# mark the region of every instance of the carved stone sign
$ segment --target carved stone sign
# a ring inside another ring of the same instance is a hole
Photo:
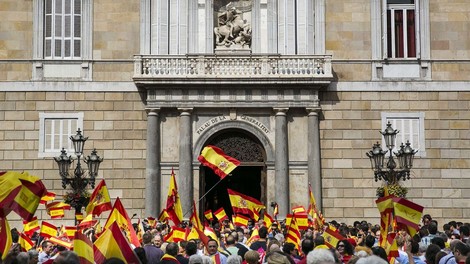
[[[218,116],[210,119],[204,123],[198,128],[196,130],[197,135],[201,135],[204,131],[205,130],[214,125],[221,122],[225,122],[232,121],[229,116]],[[252,117],[244,115],[240,115],[242,116],[237,116],[235,120],[237,120],[249,123],[257,127],[262,131],[267,134],[271,132],[270,131],[268,127],[258,120]]]

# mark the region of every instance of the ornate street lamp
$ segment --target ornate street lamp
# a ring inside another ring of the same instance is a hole
[[[367,152],[366,154],[369,158],[371,163],[371,167],[374,172],[375,181],[382,180],[389,191],[396,191],[395,195],[403,197],[406,196],[406,188],[400,186],[400,180],[410,180],[410,172],[412,168],[414,155],[419,151],[414,149],[410,145],[409,141],[405,144],[402,143],[399,150],[394,153],[398,161],[398,166],[392,154],[392,151],[395,146],[396,135],[400,132],[392,128],[389,122],[386,129],[382,132],[379,132],[383,135],[386,146],[388,150],[382,150],[380,143],[374,144],[371,151]],[[384,168],[384,162],[386,153],[389,153],[388,160]],[[380,188],[378,190],[378,196],[384,195],[379,192]]]
[[[71,164],[75,159],[67,155],[66,150],[62,148],[60,156],[54,158],[58,165],[59,171],[62,181],[62,187],[65,189],[69,184],[72,191],[67,194],[66,202],[76,209],[76,213],[80,213],[82,208],[88,204],[89,198],[89,194],[86,189],[89,184],[93,189],[95,184],[95,179],[98,173],[99,166],[103,159],[97,155],[96,149],[93,150],[89,156],[82,158],[87,165],[88,169],[88,177],[86,177],[85,170],[82,169],[81,162],[81,157],[83,154],[84,145],[88,137],[84,137],[78,128],[77,134],[69,137],[73,144],[77,162],[73,175],[68,174]]]

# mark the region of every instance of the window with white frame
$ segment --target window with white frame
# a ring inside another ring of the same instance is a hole
[[[409,141],[411,145],[411,147],[418,150],[416,156],[424,157],[426,156],[425,141],[424,118],[424,113],[418,112],[420,113],[382,113],[382,124],[383,130],[386,128],[388,123],[390,122],[393,128],[399,131],[396,137],[395,148],[395,153],[402,143],[405,144]]]
[[[416,35],[416,28],[418,25],[416,21],[418,17],[415,11],[416,7],[415,0],[387,0],[386,7],[386,28],[384,28],[386,39],[385,45],[386,47],[386,58],[417,58],[417,47],[419,44],[419,40]]]
[[[65,148],[69,153],[74,151],[72,143],[69,139],[69,137],[76,134],[76,132],[79,128],[83,131],[83,113],[40,113],[39,150],[39,157],[52,157],[60,155],[61,148]]]
[[[44,34],[44,57],[50,59],[76,59],[81,57],[81,26],[82,4],[82,0],[45,0],[45,9],[44,13],[45,17]]]

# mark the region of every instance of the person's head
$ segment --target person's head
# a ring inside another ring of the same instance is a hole
[[[227,257],[227,264],[241,264],[242,262],[242,258],[240,256],[236,255],[231,255]]]
[[[47,254],[53,253],[52,252],[54,248],[54,246],[50,241],[46,240],[44,241],[43,241],[41,245],[42,249],[42,251],[46,253]]]
[[[78,256],[75,252],[66,250],[68,251],[63,251],[59,253],[53,262],[55,264],[80,264],[80,261]]]
[[[186,245],[185,248],[186,254],[187,256],[191,256],[197,253],[197,244],[194,242],[193,241],[189,241]]]
[[[235,245],[236,241],[234,237],[235,236],[230,235],[226,237],[225,245],[226,244],[228,246],[230,246]]]
[[[371,235],[367,235],[365,239],[365,246],[369,248],[372,248],[374,245],[376,241],[375,240],[375,236]]]
[[[134,247],[134,251],[137,256],[139,259],[141,263],[142,264],[147,264],[148,261],[146,255],[144,248],[140,247],[136,247],[135,249]]]
[[[179,242],[178,241],[179,248],[179,252],[180,254],[184,254],[185,253],[185,249],[188,242],[189,241],[184,240]]]
[[[207,249],[209,254],[212,255],[216,253],[217,253],[218,249],[218,243],[217,241],[213,239],[209,239],[208,243],[207,244]]]
[[[282,233],[278,233],[273,237],[278,241],[279,241],[280,244],[283,244],[285,242],[285,238],[283,234]]]
[[[339,241],[336,247],[336,248],[341,255],[353,255],[354,253],[354,249],[349,240],[342,240],[340,241]]]
[[[469,226],[465,225],[461,225],[463,226],[460,226],[459,230],[461,235],[461,237],[469,237],[470,235],[470,231]]]
[[[441,248],[438,245],[434,244],[430,244],[427,248],[425,254],[426,263],[435,263],[436,255],[439,252],[441,252]]]
[[[176,257],[179,251],[179,247],[177,243],[171,242],[172,243],[168,243],[168,245],[166,247],[166,254]]]
[[[410,252],[413,254],[418,254],[419,252],[419,243],[415,241],[412,240],[411,243],[411,247]]]
[[[439,251],[435,256],[435,261],[434,263],[438,264],[442,258],[446,256],[448,254],[444,251]]]
[[[435,237],[431,239],[431,244],[432,244],[436,245],[440,247],[440,249],[444,249],[445,247],[445,241],[440,237]]]
[[[114,257],[107,259],[102,263],[105,264],[127,264],[124,261],[118,258]]]
[[[268,229],[264,226],[263,225],[260,229],[259,227],[258,234],[259,232],[259,237],[262,239],[266,239],[268,233]]]
[[[19,252],[17,256],[16,255],[17,263],[20,264],[29,264],[30,260],[30,257],[28,253],[26,252]]]
[[[147,232],[143,234],[142,237],[142,241],[144,245],[147,245],[152,243],[152,237],[151,233]]]
[[[155,234],[154,239],[153,241],[155,246],[158,248],[160,248],[162,244],[163,240],[162,242],[162,238],[161,234],[157,234],[159,233]]]
[[[429,234],[434,235],[436,235],[438,229],[436,224],[434,222],[430,222],[428,225],[428,228]]]
[[[243,229],[243,231],[244,237],[248,239],[249,238],[250,238],[251,233],[249,229],[247,228]]]
[[[295,245],[293,243],[287,242],[283,244],[282,250],[283,252],[289,255],[291,255],[295,254]]]
[[[455,245],[453,252],[453,253],[457,261],[461,261],[466,259],[467,256],[470,251],[470,247],[466,244],[462,242],[460,242]]]
[[[320,236],[318,236],[314,239],[314,243],[315,247],[319,246],[320,245],[324,245],[325,241],[324,242],[324,237]]]
[[[259,259],[260,257],[258,252],[253,250],[249,250],[244,254],[244,258],[247,263],[250,264],[257,264],[259,263]]]
[[[189,256],[189,260],[188,264],[203,264],[203,260],[202,257],[196,254]]]
[[[310,252],[307,256],[307,264],[335,264],[335,259],[331,251],[327,249],[314,249],[314,250]]]
[[[429,214],[424,214],[426,215],[423,215],[422,219],[423,225],[427,225],[431,222],[432,218]]]
[[[375,255],[371,255],[371,256],[360,258],[357,260],[356,264],[386,264],[389,262],[384,260],[380,257]]]
[[[308,238],[305,238],[301,243],[301,248],[302,252],[306,255],[311,251],[314,249],[314,243],[312,239]]]
[[[372,254],[377,256],[385,260],[386,261],[388,261],[387,254],[384,248],[380,247],[376,246],[378,247],[372,247]]]
[[[38,251],[37,251],[33,249],[32,249],[27,252],[29,255],[29,260],[30,258],[29,264],[37,264],[38,262],[38,255],[39,255]]]

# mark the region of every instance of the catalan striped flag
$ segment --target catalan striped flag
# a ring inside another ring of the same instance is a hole
[[[291,221],[289,226],[288,227],[286,236],[285,241],[288,242],[293,243],[300,252],[301,235],[295,219],[294,217]]]
[[[215,146],[208,145],[202,150],[201,154],[198,158],[202,165],[206,166],[210,168],[222,179],[224,178],[238,166],[240,165],[240,161],[234,158],[227,155],[219,148]]]

